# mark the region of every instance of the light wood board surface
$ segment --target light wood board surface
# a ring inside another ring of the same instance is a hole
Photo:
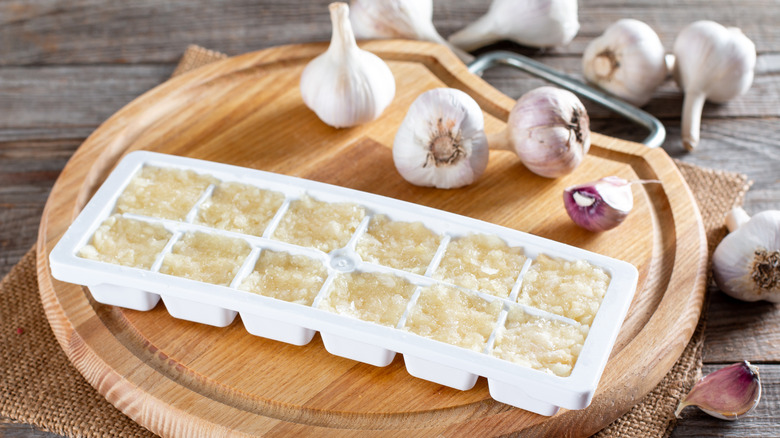
[[[389,148],[398,125],[414,98],[426,89],[443,86],[457,87],[471,94],[485,111],[487,132],[499,131],[514,101],[467,71],[464,65],[438,45],[405,41],[374,41],[362,45],[387,60],[396,78],[398,92],[392,106],[374,123],[340,131],[324,125],[302,103],[298,89],[299,74],[307,61],[324,50],[323,44],[278,47],[227,59],[167,82],[134,101],[110,118],[76,151],[53,188],[42,219],[39,242],[39,280],[44,306],[58,341],[79,370],[111,402],[136,421],[162,436],[181,436],[230,431],[241,434],[392,435],[495,435],[521,431],[533,434],[594,433],[637,403],[666,373],[687,343],[701,311],[704,290],[706,245],[699,215],[687,187],[666,152],[596,134],[589,156],[573,174],[552,181],[529,173],[510,152],[492,152],[488,170],[479,182],[465,189],[446,191],[410,186],[394,171]],[[317,336],[309,346],[296,347],[248,335],[238,321],[222,329],[172,319],[161,305],[149,312],[130,311],[94,303],[87,289],[53,280],[49,274],[47,254],[121,155],[137,148],[188,156],[309,178],[427,205],[540,235],[634,263],[640,271],[639,288],[591,407],[581,411],[565,411],[548,419],[492,401],[483,378],[471,391],[456,391],[408,376],[399,357],[388,367],[378,368],[328,355]],[[634,186],[636,206],[624,224],[608,233],[593,234],[575,227],[566,215],[560,200],[563,187],[608,175],[661,180],[661,185]]]

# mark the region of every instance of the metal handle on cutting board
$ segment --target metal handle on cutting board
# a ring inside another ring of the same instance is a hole
[[[485,70],[496,65],[508,65],[514,67],[567,89],[612,111],[648,129],[651,133],[642,141],[645,145],[651,148],[659,147],[664,141],[666,134],[665,128],[659,120],[648,113],[606,94],[532,59],[516,53],[505,51],[492,51],[481,55],[468,64],[469,71],[476,74],[480,74]]]

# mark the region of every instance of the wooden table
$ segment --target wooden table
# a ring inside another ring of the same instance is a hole
[[[56,177],[76,148],[102,121],[137,96],[168,78],[187,44],[197,44],[232,55],[283,44],[327,40],[331,31],[325,1],[289,0],[284,2],[233,0],[220,2],[192,1],[185,4],[155,1],[119,2],[8,0],[0,2],[0,215],[0,275],[4,275],[34,243],[43,206]],[[663,147],[672,157],[701,166],[745,173],[754,183],[744,203],[748,213],[780,208],[780,50],[780,2],[755,0],[612,2],[586,0],[580,1],[580,33],[569,46],[541,52],[505,44],[500,47],[518,50],[574,76],[581,76],[581,55],[588,42],[619,17],[639,18],[655,28],[668,50],[680,28],[697,19],[709,19],[741,28],[756,43],[758,58],[755,83],[746,95],[726,105],[706,105],[700,147],[695,153],[684,152],[679,137],[682,96],[672,81],[665,83],[645,109],[663,121],[669,133]],[[780,436],[780,351],[780,307],[767,303],[741,303],[713,289],[709,306],[704,357],[704,374],[745,358],[760,366],[764,388],[762,402],[750,416],[733,423],[716,420],[692,408],[686,409],[672,436]],[[449,1],[434,1],[434,21],[441,34],[447,36],[485,12],[488,0]],[[507,68],[496,68],[485,73],[484,78],[509,96],[517,97],[543,82]],[[589,105],[594,131],[616,137],[641,141],[644,131],[605,111]],[[0,436],[56,437],[27,425],[0,423]]]

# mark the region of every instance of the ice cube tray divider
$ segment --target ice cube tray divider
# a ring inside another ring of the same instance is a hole
[[[115,169],[62,238],[50,255],[53,277],[89,286],[97,301],[132,308],[136,301],[145,301],[137,310],[151,310],[161,296],[171,316],[219,326],[228,325],[238,313],[249,333],[298,345],[307,344],[318,331],[329,352],[379,366],[390,364],[397,352],[402,353],[408,371],[413,375],[459,389],[471,388],[479,376],[486,376],[491,395],[497,400],[545,415],[552,415],[561,407],[580,409],[589,404],[636,287],[637,270],[629,264],[546,239],[421,206],[315,182],[220,164],[147,152],[135,152],[128,155]],[[253,236],[194,223],[199,210],[215,190],[214,183],[208,186],[182,221],[125,213],[124,217],[162,225],[173,234],[156,259],[151,272],[79,258],[75,253],[86,244],[99,226],[112,212],[119,194],[126,188],[134,174],[144,165],[190,170],[209,175],[223,182],[239,182],[282,193],[286,197],[260,236]],[[493,357],[491,353],[498,332],[503,329],[510,307],[519,306],[528,314],[578,325],[577,321],[515,302],[520,294],[525,273],[541,252],[563,259],[584,259],[605,270],[611,276],[611,282],[570,376],[559,377]],[[442,284],[477,296],[484,301],[501,301],[501,308],[484,348],[478,352],[419,336],[405,329],[409,314],[415,306],[423,288],[434,284]],[[526,259],[507,297],[503,298],[440,281],[433,278],[451,240],[471,233],[497,234],[510,245],[522,247]],[[318,308],[338,274],[352,271],[386,273],[400,277],[416,286],[397,325],[390,327],[329,312]],[[324,202],[352,202],[362,206],[366,214],[344,247],[328,253],[273,239],[273,234],[293,201],[305,195]],[[371,219],[382,213],[392,220],[420,221],[440,236],[439,246],[423,275],[363,261],[355,250],[358,240],[367,230]],[[162,262],[186,232],[203,232],[244,240],[251,249],[228,286],[219,286],[159,273]],[[263,250],[305,255],[323,263],[328,273],[311,306],[305,306],[239,290],[241,283],[253,270]],[[140,294],[124,301],[113,296],[120,291]]]

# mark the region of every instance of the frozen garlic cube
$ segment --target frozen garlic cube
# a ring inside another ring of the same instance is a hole
[[[228,286],[244,261],[251,251],[251,247],[244,240],[199,232],[187,232],[173,246],[172,252],[165,256],[160,271],[162,273],[223,286]]]
[[[351,203],[330,203],[316,200],[307,195],[299,199],[291,202],[288,210],[284,215],[273,235],[274,239],[302,246],[315,248],[327,252],[346,246],[355,231],[365,215],[364,207]]]
[[[193,208],[208,186],[217,181],[213,177],[199,174],[191,170],[165,169],[152,166],[145,166],[133,177],[128,185],[118,198],[115,209],[116,213],[132,213],[147,216],[175,220],[184,220],[189,211]]]
[[[382,215],[378,215],[372,218],[366,233],[362,235],[357,244],[356,251],[364,261],[407,271],[422,275],[426,270],[437,250],[441,239],[439,235],[427,228],[420,222],[407,222],[393,221]]]
[[[415,289],[415,285],[400,277],[383,273],[368,273],[355,272],[346,274],[339,274],[335,279],[327,296],[320,302],[319,307],[332,312],[387,326],[395,327],[403,314],[407,304]]]
[[[584,260],[569,261],[550,257],[542,254],[534,261],[522,280],[522,287],[517,302],[572,319],[590,327],[603,299],[610,281],[610,277],[603,269],[599,268]]]
[[[257,236],[261,236],[273,217],[284,201],[284,195],[278,192],[261,189],[257,187],[233,182],[217,184],[209,198],[200,208],[196,219],[197,223],[220,229]]]
[[[252,273],[241,283],[239,289],[282,300],[310,306],[313,302],[327,276],[327,270],[321,261],[302,255],[295,255],[263,249]]]
[[[423,288],[405,323],[404,329],[419,335],[479,352],[483,350],[492,331],[502,307],[501,300],[488,301],[476,295],[458,289],[437,284],[429,287]]]
[[[117,215],[112,215],[103,222],[94,233],[89,244],[80,249],[78,255],[83,258],[143,269],[150,269],[170,238],[172,234],[161,225],[130,219]]]
[[[576,362],[588,332],[587,326],[533,316],[526,313],[520,306],[510,308],[508,313],[504,328],[498,331],[491,354],[496,357],[524,366],[562,377],[569,376]]]
[[[435,273],[435,278],[459,286],[503,298],[508,297],[521,271],[526,259],[521,248],[511,247],[498,237],[493,235],[474,234],[451,240],[441,261]]]

